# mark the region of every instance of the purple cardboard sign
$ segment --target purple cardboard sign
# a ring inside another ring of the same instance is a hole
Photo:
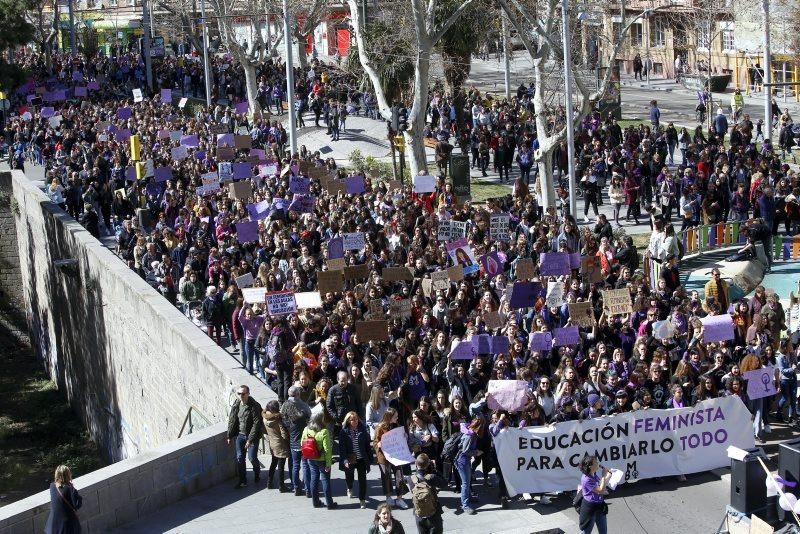
[[[88,91],[87,87],[83,86],[76,86],[74,89],[74,96],[77,97],[87,97],[88,95]]]
[[[569,259],[570,269],[580,269],[581,265],[581,256],[579,252],[574,253],[569,253]]]
[[[196,148],[199,147],[199,140],[197,135],[182,135],[180,139],[180,145],[192,148]]]
[[[195,152],[194,155],[197,160],[202,161],[206,159],[206,151],[199,151],[199,150]]]
[[[496,355],[499,354],[507,354],[510,348],[510,342],[507,336],[491,336],[490,340],[491,348],[491,353]]]
[[[496,251],[491,253],[481,256],[479,260],[486,276],[490,277],[490,278],[502,273],[504,268],[504,262]]]
[[[150,182],[152,183],[148,183],[145,189],[147,196],[153,197],[157,197],[161,194],[164,189],[162,185],[158,183],[154,183]]]
[[[131,133],[129,129],[120,129],[115,132],[115,139],[119,142],[126,142],[130,139],[131,135]]]
[[[701,319],[704,329],[703,338],[705,342],[717,342],[735,339],[732,318],[728,313],[717,316],[708,316]]]
[[[455,347],[451,351],[448,355],[449,358],[454,359],[466,359],[470,360],[477,356],[478,354],[476,345],[471,341],[459,341]]]
[[[248,179],[252,177],[252,167],[251,163],[247,162],[238,162],[232,164],[233,175],[234,179]]]
[[[160,139],[166,139],[170,138],[170,134],[169,130],[163,129],[162,129],[157,132],[157,138]]]
[[[172,179],[172,171],[170,167],[157,167],[154,171],[155,182],[165,182]]]
[[[256,221],[269,217],[271,210],[271,206],[269,201],[265,200],[256,204],[249,204],[246,206],[251,220]]]
[[[552,253],[542,253],[539,268],[540,276],[553,276],[570,275],[571,273],[570,259],[569,254],[559,252]]]
[[[135,181],[137,177],[136,176],[136,171],[135,167],[130,166],[132,167],[127,167],[125,171],[126,180],[129,181]]]
[[[271,206],[273,210],[280,210],[287,211],[290,205],[290,201],[286,199],[282,198],[274,198],[272,202]]]
[[[55,115],[55,112],[54,107],[44,107],[41,109],[40,116],[43,118],[49,118]]]
[[[161,102],[170,102],[171,104],[172,98],[172,89],[166,88],[162,88],[160,94],[160,98]]]
[[[239,243],[244,243],[254,241],[258,241],[258,229],[259,225],[257,221],[252,221],[250,222],[240,222],[236,223],[236,232]]]
[[[345,179],[345,192],[348,194],[363,194],[365,191],[365,184],[364,177],[356,175],[357,176],[347,176]]]
[[[95,81],[89,81],[87,85],[87,89],[91,91],[95,91],[100,90],[100,87],[99,82]]]
[[[491,336],[487,334],[480,334],[472,337],[472,341],[477,349],[478,354],[491,354]]]
[[[217,147],[234,147],[234,134],[230,133],[226,133],[224,134],[217,134]]]
[[[329,240],[328,245],[328,259],[338,259],[344,257],[344,246],[342,237],[336,237]]]
[[[77,82],[82,81],[83,81],[84,78],[82,72],[78,71],[73,71],[72,74],[72,80]]]
[[[57,102],[60,101],[66,101],[66,90],[61,89],[54,92],[53,93],[53,101]]]
[[[235,105],[235,109],[238,114],[244,114],[248,112],[249,108],[249,103],[246,101],[242,102],[240,102],[236,104]]]
[[[289,180],[289,189],[291,193],[296,194],[308,194],[310,189],[310,179],[306,177],[296,176],[291,176]]]
[[[132,110],[128,107],[123,107],[118,109],[117,110],[117,118],[122,120],[126,120],[131,118],[132,114]]]
[[[289,207],[290,210],[295,211],[301,213],[313,213],[315,201],[315,197],[308,195],[295,194]]]
[[[266,161],[266,155],[265,150],[252,148],[251,150],[250,148],[249,156],[253,156],[257,157],[259,161]]]
[[[774,377],[775,369],[773,366],[765,366],[742,374],[747,381],[747,394],[749,399],[754,400],[775,395],[777,391],[775,387]]]
[[[537,299],[535,283],[531,282],[522,282],[518,281],[514,283],[509,304],[511,308],[516,309],[532,307],[535,305]]]
[[[531,351],[547,352],[552,349],[552,336],[551,332],[532,332],[529,337],[529,347]]]
[[[555,346],[562,346],[580,344],[580,338],[579,329],[576,325],[571,327],[559,328],[555,328],[554,332],[555,336]]]

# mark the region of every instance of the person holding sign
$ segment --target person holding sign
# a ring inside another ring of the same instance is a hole
[[[612,473],[606,468],[600,468],[598,460],[595,456],[586,456],[581,460],[580,469],[582,474],[578,492],[580,492],[579,524],[580,534],[591,534],[596,524],[598,534],[607,534],[607,521],[608,507],[605,501],[605,497],[608,493],[606,487]]]
[[[376,456],[381,478],[381,482],[386,498],[386,505],[390,507],[395,506],[402,509],[408,509],[408,504],[401,498],[404,492],[402,488],[403,480],[402,470],[398,467],[392,465],[383,453],[381,447],[381,439],[384,434],[395,428],[399,428],[398,413],[394,408],[389,408],[385,412],[375,430],[375,435],[373,441],[373,446]],[[391,498],[392,480],[394,475],[394,487],[396,498]]]

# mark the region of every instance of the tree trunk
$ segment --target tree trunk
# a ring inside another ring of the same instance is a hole
[[[308,71],[308,57],[305,46],[307,37],[299,34],[296,35],[298,43],[296,56],[300,66],[304,74]]]
[[[553,145],[553,147],[546,151],[542,151],[540,156],[537,160],[538,173],[537,184],[537,188],[540,192],[541,204],[543,208],[555,206],[556,202],[553,180],[553,151],[557,145]]]
[[[258,115],[260,111],[260,107],[258,102],[257,79],[255,66],[245,58],[240,58],[245,60],[241,61],[245,75],[246,92],[249,105],[249,113],[252,117]]]
[[[409,155],[411,175],[415,176],[421,171],[427,172],[427,160],[422,133],[425,125],[428,97],[431,46],[427,43],[420,42],[415,67],[414,93],[413,104],[408,116],[408,129],[404,134]]]

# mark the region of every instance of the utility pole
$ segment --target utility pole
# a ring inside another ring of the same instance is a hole
[[[75,27],[73,0],[68,0],[68,11],[70,30],[70,47],[72,55],[77,54],[76,34]]]
[[[294,82],[293,59],[290,15],[288,5],[288,0],[283,0],[283,8],[284,38],[286,50],[286,63],[287,93],[289,120],[289,135],[290,149],[293,156],[297,151],[297,139],[294,100]]]
[[[572,91],[570,37],[569,21],[568,0],[562,0],[562,26],[563,52],[565,75],[565,100],[568,164],[569,196],[570,214],[576,218],[576,191],[574,157],[575,159],[573,121]]]
[[[764,67],[763,65],[764,73],[763,79],[764,91],[764,111],[765,115],[764,122],[764,139],[772,139],[772,113],[771,96],[772,92],[771,83],[771,62],[770,39],[770,21],[769,4],[770,0],[762,0],[762,5],[764,13]]]
[[[504,54],[504,71],[505,93],[505,98],[510,101],[511,99],[510,72],[510,51],[511,47],[510,44],[508,23],[505,14],[501,12],[503,42]]]
[[[208,110],[210,113],[212,104],[211,93],[211,82],[209,61],[208,54],[208,44],[207,25],[205,17],[205,0],[201,0],[201,13],[202,35],[203,52],[204,74],[206,97],[206,102]]]
[[[150,26],[150,21],[147,0],[142,0],[143,39],[143,51],[146,73],[146,80],[148,89],[152,92],[153,86],[152,61],[151,55]]]
[[[651,29],[650,17],[648,13],[645,17],[647,31],[646,40],[646,51],[645,66],[646,82],[649,87],[650,84],[650,77],[652,65],[652,62],[650,58],[650,51]]]

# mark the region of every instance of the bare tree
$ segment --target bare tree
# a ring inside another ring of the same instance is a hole
[[[192,22],[200,18],[196,0],[160,0],[156,5],[158,9],[165,11],[170,16],[164,17],[159,17],[159,23],[165,25],[164,29],[169,28],[174,32],[177,31],[181,34],[186,36],[193,48],[199,52],[202,52],[202,29],[200,25]]]
[[[406,144],[409,149],[411,175],[415,175],[422,171],[427,171],[427,161],[422,132],[424,127],[428,101],[428,93],[430,81],[430,65],[433,48],[451,26],[457,21],[473,0],[463,0],[457,8],[437,22],[436,12],[437,6],[436,0],[408,0],[416,36],[416,51],[414,63],[414,92],[412,104],[408,116],[408,128],[404,133]],[[358,51],[359,59],[363,68],[371,82],[375,93],[379,111],[386,120],[391,120],[391,104],[386,97],[379,74],[371,60],[365,45],[364,30],[364,22],[356,0],[348,0]]]
[[[28,10],[26,10],[26,19],[34,26],[34,33],[33,42],[44,56],[48,73],[52,68],[52,47],[58,33],[54,25],[54,20],[58,18],[58,2],[54,0],[33,0],[28,5]]]
[[[298,45],[297,59],[304,71],[308,66],[308,60],[305,46],[308,36],[312,34],[314,30],[322,21],[328,10],[328,3],[324,0],[304,0],[292,2],[289,7],[292,12],[294,24],[294,29],[293,36],[297,39]]]
[[[621,21],[619,33],[613,36],[613,41],[600,52],[600,63],[609,66],[595,87],[590,87],[581,76],[577,76],[575,65],[581,62],[576,53],[568,64],[563,64],[560,26],[562,13],[560,0],[543,0],[532,5],[523,3],[523,0],[497,0],[515,28],[533,62],[533,81],[535,89],[533,103],[539,147],[534,156],[540,173],[537,184],[540,189],[543,206],[555,206],[555,191],[553,181],[553,153],[566,138],[567,131],[565,122],[556,120],[554,126],[548,119],[554,112],[549,102],[552,98],[552,83],[548,84],[548,67],[561,63],[564,74],[569,73],[574,83],[577,101],[573,117],[565,117],[564,120],[571,120],[575,129],[591,112],[594,105],[609,90],[614,62],[625,42],[625,38],[631,27],[644,13],[639,14],[631,19],[627,19],[624,0],[621,4]],[[576,43],[572,50],[580,50],[580,43]],[[557,92],[563,96],[560,87]],[[660,9],[669,7],[665,5]]]

